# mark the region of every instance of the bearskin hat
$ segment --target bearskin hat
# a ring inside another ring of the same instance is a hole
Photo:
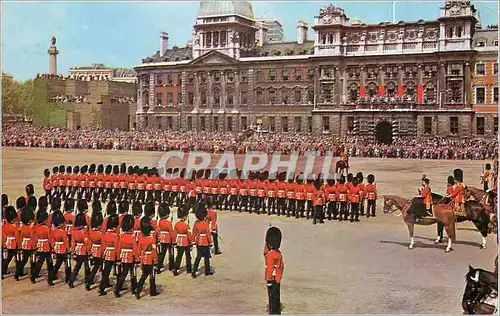
[[[239,179],[243,179],[243,171],[241,169],[237,169],[236,172],[237,178]]]
[[[455,169],[453,172],[454,179],[458,182],[463,182],[463,171],[460,169]]]
[[[150,170],[152,170],[152,175],[154,176],[158,176],[160,175],[159,170],[155,167],[154,167]],[[184,168],[183,170],[185,170]]]
[[[260,173],[260,181],[263,181],[268,180],[269,176],[269,171],[264,171]]]
[[[87,223],[85,214],[81,213],[80,213],[75,216],[74,226],[77,227],[83,227],[87,226]]]
[[[92,203],[92,211],[95,212],[101,213],[102,211],[102,205],[100,201],[98,200],[94,200]]]
[[[78,174],[80,171],[80,167],[78,166],[74,166],[73,169],[73,174]]]
[[[59,172],[59,168],[56,166],[54,166],[52,170],[53,174],[57,174]]]
[[[153,232],[153,228],[149,218],[147,217],[143,217],[140,221],[140,227],[141,231],[144,236],[149,236],[151,232],[152,230]]]
[[[104,166],[103,164],[99,164],[97,167],[97,173],[101,173],[101,175],[104,171]]]
[[[367,177],[367,180],[369,184],[373,184],[375,180],[375,176],[373,174],[369,174]]]
[[[133,216],[141,216],[143,212],[142,204],[138,201],[135,201],[132,206],[132,212]]]
[[[119,218],[117,214],[113,214],[108,217],[106,228],[108,230],[113,230],[117,228],[119,223]],[[131,215],[126,215],[129,216]],[[133,219],[132,222],[133,224]]]
[[[122,174],[127,172],[126,162],[125,164],[124,162],[120,164],[120,173],[122,173]]]
[[[347,182],[352,182],[353,178],[354,178],[352,173],[348,173],[347,176],[347,180],[346,178]]]
[[[453,176],[449,175],[451,176],[448,176],[447,180],[447,184],[453,185],[455,184],[455,180]]]
[[[139,168],[138,168],[136,173],[138,174],[136,175],[142,176],[143,174],[143,169]]]
[[[45,223],[48,219],[48,214],[46,210],[42,209],[43,210],[39,210],[36,215],[36,220],[37,224],[41,224]]]
[[[96,169],[96,165],[95,164],[91,164],[89,168],[89,173],[95,173]]]
[[[75,206],[74,199],[71,198],[67,199],[64,203],[64,211],[68,212],[69,211],[73,211]]]
[[[148,166],[144,166],[142,169],[143,175],[144,175],[148,176],[149,174],[149,170]]]
[[[356,177],[358,181],[358,183],[362,183],[364,179],[364,176],[362,172],[358,172],[356,175]]]
[[[27,195],[28,197],[34,194],[35,192],[33,184],[29,184],[25,186],[26,197]]]
[[[39,210],[46,210],[48,206],[48,200],[46,196],[40,196],[38,200],[38,204]]]
[[[181,179],[185,179],[186,175],[186,168],[183,168],[180,172],[180,177]],[[155,169],[154,167],[153,170]]]
[[[205,219],[207,215],[207,211],[206,207],[204,203],[198,203],[195,208],[195,212],[194,212],[197,219],[201,221]]]
[[[51,203],[51,210],[53,211],[60,210],[61,208],[61,201],[60,197],[53,197]]]
[[[4,207],[8,205],[9,204],[8,195],[4,193],[3,195],[2,193],[2,207]]]
[[[61,211],[57,210],[52,213],[52,225],[55,225],[53,226],[58,227],[65,223],[65,220],[63,215]]]
[[[287,172],[285,171],[280,173],[279,172],[278,179],[281,181],[285,181],[287,176]]]
[[[127,200],[123,200],[119,202],[118,209],[119,214],[127,214],[129,210],[129,202]]]
[[[199,179],[203,179],[204,177],[204,173],[205,173],[204,169],[199,169],[201,170],[196,171],[196,178]],[[168,169],[167,170],[168,172]]]
[[[27,205],[26,207],[30,208],[33,212],[37,207],[37,200],[35,196],[31,196],[28,198]]]
[[[154,217],[155,213],[155,203],[150,201],[145,204],[144,210],[144,214],[147,218],[151,219]]]
[[[139,174],[139,169],[140,169],[138,165],[135,165],[134,168],[134,174]]]
[[[324,182],[324,177],[323,173],[319,173],[317,177],[317,180],[323,182]]]
[[[281,244],[282,236],[280,229],[276,227],[271,227],[267,230],[266,235],[266,239],[265,239],[267,247],[270,249],[274,249],[277,250],[279,249]]]
[[[344,175],[341,175],[338,181],[340,184],[344,184],[346,183],[346,179]]]
[[[211,170],[209,169],[205,169],[204,176],[205,179],[210,179],[211,174]]]
[[[116,214],[117,212],[117,207],[115,201],[111,201],[107,204],[106,209],[106,213],[108,216],[112,214]]]
[[[84,213],[85,212],[88,210],[88,205],[87,201],[83,199],[79,199],[77,202],[77,208],[78,212]]]
[[[86,174],[88,171],[88,165],[85,165],[80,168],[80,173],[82,174]]]
[[[178,177],[179,175],[180,168],[176,167],[178,168],[174,168],[173,173],[174,176]]]
[[[491,165],[492,164],[488,163],[485,165],[485,169],[487,170],[491,170]]]
[[[61,174],[65,173],[65,167],[66,166],[62,165],[60,166],[59,167],[59,173]]]
[[[113,168],[113,173],[114,175],[118,175],[119,173],[119,165],[114,165]]]
[[[50,170],[49,169],[45,169],[44,172],[44,177],[49,177],[50,175]]]
[[[97,228],[101,226],[103,222],[103,216],[101,212],[93,212],[91,216],[91,227],[93,228]],[[109,222],[109,219],[108,220]]]
[[[17,198],[16,203],[16,209],[20,210],[21,209],[25,207],[26,207],[27,203],[26,204],[26,199],[23,197],[21,196]]]
[[[314,181],[314,186],[316,190],[321,190],[322,185],[322,181],[318,179]]]
[[[124,232],[127,232],[133,229],[134,225],[134,217],[131,215],[128,214],[124,216],[122,220],[121,227]],[[108,220],[109,222],[109,219]]]
[[[327,182],[327,184],[331,186],[335,185],[335,179],[330,177],[331,178],[328,178],[326,182]]]
[[[72,172],[72,167],[71,166],[67,166],[66,168],[66,172],[67,174],[71,174]]]
[[[17,219],[17,215],[16,210],[13,206],[7,206],[5,209],[5,214],[7,222],[11,223],[13,222]]]
[[[34,220],[34,213],[30,208],[26,207],[21,211],[21,222],[25,225],[29,225],[30,223],[30,222]]]
[[[128,175],[133,175],[134,173],[134,168],[131,166],[129,166],[127,171]]]
[[[105,174],[110,175],[112,171],[112,165],[107,165],[105,168]]]
[[[184,204],[178,207],[177,214],[178,219],[184,218],[188,216],[189,212],[189,208]]]
[[[170,214],[170,209],[168,204],[164,202],[162,202],[159,206],[158,211],[160,218],[167,218]]]
[[[304,179],[304,175],[303,173],[299,173],[296,177],[296,183],[298,184],[302,184]]]
[[[196,178],[196,171],[194,170],[191,171],[190,179],[191,183],[192,181],[193,183]]]
[[[354,177],[352,181],[352,185],[355,186],[356,186],[360,183],[358,178],[356,177]]]

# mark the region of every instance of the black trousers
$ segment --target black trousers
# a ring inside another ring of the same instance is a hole
[[[268,291],[268,302],[269,300],[268,309],[268,313],[271,315],[277,315],[281,314],[280,292],[280,283],[274,282],[276,281],[272,281],[267,285]]]
[[[34,268],[31,272],[31,276],[33,279],[38,276],[41,270],[43,263],[46,262],[47,264],[47,271],[49,275],[51,273],[50,272],[53,268],[52,254],[49,252],[38,252],[36,257],[37,259],[35,263]]]
[[[53,281],[57,276],[59,270],[62,264],[64,263],[65,267],[65,282],[68,283],[70,278],[71,270],[70,262],[71,260],[68,256],[67,254],[56,254],[56,259],[52,272],[49,277],[49,282]]]
[[[339,221],[346,220],[348,220],[348,215],[347,202],[339,202]]]
[[[296,218],[303,217],[306,215],[304,213],[305,209],[305,200],[296,200]]]
[[[170,191],[163,191],[162,196],[162,201],[165,202],[169,202],[170,196]]]
[[[7,253],[6,258],[3,258],[2,263],[2,276],[5,275],[8,269],[8,267],[12,259],[14,258],[16,266],[17,266],[18,257],[17,254],[17,250],[15,249],[7,249],[6,251]]]
[[[250,196],[249,201],[250,199],[249,204],[249,212],[252,213],[254,209],[255,210],[256,210],[257,202],[257,197],[255,196]]]
[[[30,261],[30,271],[34,271],[34,257],[33,259],[34,251],[32,250],[21,250],[21,260],[16,261],[16,270],[15,275],[16,277],[20,277],[24,273],[24,269],[29,259]]]
[[[375,216],[376,206],[376,200],[368,200],[367,205],[367,216],[369,216],[371,212],[371,217],[372,216]]]
[[[294,199],[289,198],[288,200],[287,198],[287,217],[294,216],[296,215],[296,200]]]
[[[248,207],[248,196],[241,196],[240,201],[240,207],[239,211],[241,212],[244,209],[246,211]]]
[[[103,187],[96,187],[94,190],[93,195],[93,199],[95,200],[99,200],[104,189]]]
[[[87,278],[86,279],[86,284],[88,284],[89,285],[94,283],[94,280],[97,273],[100,269],[102,269],[103,262],[102,258],[94,257],[92,257],[91,261],[93,264],[92,268]]]
[[[219,234],[215,231],[211,233],[212,235],[215,251],[215,252],[219,252],[220,248],[219,250],[218,235]]]
[[[160,243],[160,250],[158,263],[159,267],[163,267],[164,265],[164,260],[166,256],[166,255],[168,251],[168,264],[169,270],[174,270],[175,268],[174,253],[174,244]]]
[[[71,276],[69,282],[71,284],[75,282],[77,276],[82,265],[84,266],[84,280],[87,280],[90,273],[90,270],[88,260],[88,256],[77,256],[76,259],[76,263],[71,274]]]
[[[45,195],[49,204],[51,203],[52,199],[52,190],[45,190]]]
[[[102,270],[101,278],[99,288],[99,292],[101,293],[105,293],[105,289],[109,284],[109,278],[111,271],[112,267],[115,265],[115,261],[111,261],[105,260],[104,263],[104,267]]]
[[[146,201],[145,200],[145,191],[143,190],[137,190],[136,200],[138,200],[142,202]]]
[[[328,220],[336,220],[338,215],[337,204],[337,202],[335,201],[329,201],[327,205],[327,208]]]
[[[237,210],[238,206],[238,196],[236,195],[230,195],[228,201],[228,209],[231,210]]]
[[[196,197],[189,197],[187,201],[187,205],[189,208],[193,208],[193,210],[196,204]]]
[[[277,215],[280,216],[281,214],[285,215],[286,213],[286,198],[277,198]]]
[[[119,293],[122,290],[125,279],[129,272],[130,272],[131,277],[131,281],[132,291],[134,293],[137,287],[137,277],[135,271],[135,263],[122,263],[121,266],[121,270],[117,280],[117,283],[115,289],[115,293]]]
[[[130,202],[134,202],[136,198],[136,190],[134,189],[129,189],[128,192],[128,199]]]
[[[226,194],[220,194],[217,201],[217,205],[218,209],[222,210],[223,209],[227,209],[227,201],[228,195]]]
[[[145,282],[148,277],[149,277],[150,283],[150,295],[153,296],[157,295],[156,283],[155,278],[156,277],[155,270],[153,265],[142,265],[142,274],[139,280],[137,287],[136,293],[140,293],[142,290]]]
[[[197,255],[194,264],[194,268],[192,272],[193,273],[195,274],[198,270],[199,265],[202,257],[204,258],[205,274],[206,275],[210,274],[210,247],[208,246],[197,246]]]
[[[181,246],[177,246],[177,255],[175,265],[175,269],[178,270],[180,269],[180,266],[184,252],[186,255],[186,267],[187,273],[191,273],[192,269],[191,260],[190,246],[185,247]]]
[[[316,205],[315,207],[314,214],[313,223],[315,223],[318,221],[320,221],[322,224],[324,221],[324,209],[323,205]]]
[[[314,207],[313,205],[313,201],[309,200],[307,200],[306,203],[307,210],[306,217],[308,220],[311,216],[312,217]]]
[[[275,214],[276,212],[276,197],[268,197],[267,208],[267,213],[268,215]]]
[[[358,221],[359,219],[359,203],[352,203],[352,202],[350,203],[351,213],[350,219],[351,221],[355,220]]]
[[[160,190],[155,190],[154,193],[154,198],[156,202],[160,203],[161,201],[161,195],[162,191]]]

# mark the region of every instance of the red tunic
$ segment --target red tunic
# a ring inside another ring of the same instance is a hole
[[[345,184],[340,184],[337,186],[338,200],[341,202],[345,202],[347,201],[347,197],[348,189]]]
[[[328,185],[324,188],[325,194],[326,196],[328,201],[333,202],[337,201],[337,189],[335,185]]]
[[[104,187],[107,188],[112,188],[113,178],[111,177],[114,177],[110,175],[106,175],[103,177],[104,183]]]
[[[360,203],[360,191],[358,186],[351,186],[351,187],[348,192],[350,202],[353,203]]]
[[[173,228],[172,225],[171,221],[165,218],[163,218],[158,221],[159,237],[160,244],[161,243],[171,244],[175,242],[176,238],[176,233]]]
[[[145,236],[141,233],[139,237],[138,246],[140,257],[140,262],[145,265],[153,265],[158,263],[158,257],[156,244],[154,236],[151,233],[149,236]]]
[[[97,187],[101,188],[104,187],[104,175],[101,173],[99,173],[96,175]]]
[[[44,190],[51,191],[53,187],[51,178],[47,177],[45,177],[43,181],[43,186]]]
[[[145,178],[146,186],[146,190],[151,191],[154,189],[154,182],[153,177],[149,176],[146,176]]]
[[[226,180],[221,180],[219,183],[220,194],[224,195],[228,194],[229,190],[228,189],[228,181]]]
[[[88,255],[89,243],[88,235],[87,230],[83,229],[75,229],[72,231],[71,248],[71,252],[75,255],[80,256],[84,256]]]
[[[52,187],[57,187],[59,184],[58,174],[53,174],[50,179],[51,179],[52,185]]]
[[[50,252],[51,248],[50,247],[50,242],[49,242],[51,235],[51,230],[48,224],[42,224],[40,225],[36,225],[35,228],[36,241],[37,241],[36,245],[38,253],[39,252]]]
[[[115,189],[119,189],[120,187],[120,175],[112,175],[111,177],[112,187]]]
[[[125,189],[129,186],[126,185],[128,185],[127,180],[127,174],[123,173],[119,175],[119,184],[121,189]]]
[[[136,182],[136,175],[129,175],[127,176],[128,188],[130,190],[136,190],[137,187]]]
[[[162,189],[162,181],[161,177],[155,176],[153,178],[153,186],[154,190],[158,191]]]
[[[193,228],[193,232],[191,236],[191,243],[198,246],[210,246],[212,243],[212,238],[208,223],[204,221],[197,220],[194,224]]]
[[[257,186],[258,190],[257,193],[258,197],[260,197],[262,198],[266,196],[266,189],[267,187],[266,182],[262,181],[258,181]]]
[[[325,198],[323,190],[316,190],[314,200],[314,205],[319,206],[321,206],[325,204]]]
[[[209,224],[210,231],[212,232],[216,232],[217,230],[217,211],[213,209],[209,209],[207,213],[207,220]]]
[[[377,197],[377,193],[376,186],[373,184],[367,184],[365,187],[365,192],[368,199],[369,200],[375,200]]]
[[[305,198],[305,185],[303,184],[296,184],[295,191],[295,198],[298,200],[304,200]]]
[[[231,195],[237,195],[239,191],[239,184],[237,180],[229,180],[228,187],[229,185],[229,191]]]
[[[108,230],[103,234],[102,238],[103,252],[103,256],[104,260],[111,261],[115,261],[119,258],[120,248],[120,244],[118,239],[118,235],[116,234],[115,230]]]
[[[176,234],[176,242],[177,246],[179,246],[186,247],[190,245],[191,235],[190,229],[188,224],[183,220],[179,220],[176,224],[175,223],[174,230]]]
[[[122,263],[133,263],[139,260],[139,253],[136,239],[131,232],[126,232],[121,234],[119,239],[120,257]]]
[[[306,192],[306,199],[310,201],[313,201],[314,199],[314,194],[316,190],[313,184],[306,184],[305,190]]]
[[[66,254],[69,250],[69,244],[67,235],[66,231],[61,228],[55,228],[52,232],[50,242],[52,248],[55,254]]]
[[[248,182],[244,180],[241,180],[238,187],[239,187],[239,194],[242,196],[247,196],[248,194]]]
[[[75,217],[72,212],[73,211],[67,211],[69,212],[65,212],[64,215],[63,214],[66,223],[65,226],[66,233],[69,235],[71,235],[73,227],[73,224]]]
[[[258,187],[257,182],[256,180],[249,180],[249,185],[248,183],[249,189],[249,195],[252,196],[257,196]]]
[[[66,186],[66,175],[64,174],[59,174],[58,179],[58,185],[61,186]]]
[[[96,178],[96,174],[89,174],[87,178],[89,182],[89,187],[94,188],[95,188],[97,184],[96,181],[97,181]]]
[[[135,180],[136,180],[136,188],[139,190],[144,190],[145,188],[145,180],[144,176],[137,176]]]
[[[103,234],[100,230],[96,229],[92,229],[89,234],[90,246],[90,252],[92,256],[93,257],[98,258],[102,258],[103,254]]]
[[[285,198],[286,196],[286,183],[282,181],[278,181],[276,185],[277,189],[277,197],[280,198]]]
[[[17,249],[20,242],[19,241],[19,230],[17,225],[13,223],[6,223],[2,228],[2,246],[8,249]]]
[[[36,248],[36,238],[35,231],[33,225],[26,225],[22,224],[19,231],[19,241],[21,246],[20,248],[24,250],[32,250]]]
[[[282,255],[279,250],[270,250],[265,253],[265,281],[274,281],[278,283],[281,281],[284,269],[284,263]]]

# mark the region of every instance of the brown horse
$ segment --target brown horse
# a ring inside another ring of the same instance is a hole
[[[349,165],[348,161],[344,160],[340,160],[336,162],[335,173],[344,173],[345,170],[345,174],[348,174],[349,170]]]
[[[474,187],[469,186],[465,186],[464,191],[464,196],[466,200],[469,200],[471,197],[476,201],[482,204],[484,207],[488,215],[490,213],[489,211],[488,196],[488,192],[485,191]]]
[[[408,247],[410,250],[414,248],[414,225],[432,225],[439,222],[442,223],[448,236],[448,244],[444,252],[449,252],[453,250],[452,245],[456,240],[455,221],[455,215],[451,207],[445,204],[435,204],[433,208],[434,218],[423,217],[418,223],[410,210],[413,199],[409,199],[394,195],[384,195],[384,213],[391,213],[396,209],[401,210],[403,219],[407,226],[410,238],[410,243]]]

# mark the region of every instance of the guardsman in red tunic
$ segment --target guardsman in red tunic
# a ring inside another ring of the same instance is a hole
[[[39,210],[36,216],[37,224],[35,227],[37,260],[31,273],[31,282],[34,283],[36,282],[36,278],[39,274],[45,260],[47,264],[47,271],[51,271],[53,268],[53,263],[52,259],[50,242],[51,234],[51,228],[48,222],[48,213],[44,210]]]
[[[172,177],[170,183],[171,181],[171,192],[169,198],[170,199],[169,202],[170,205],[178,205],[178,200],[179,184],[179,180],[178,176],[179,168],[175,168],[173,171]]]
[[[114,165],[112,175],[110,175],[112,188],[111,190],[110,199],[115,201],[120,195],[120,169],[119,165]]]
[[[455,179],[450,174],[447,179],[446,196],[451,196],[453,194],[455,182]],[[451,199],[448,199],[448,203],[450,200]]]
[[[34,230],[34,212],[30,208],[26,207],[21,211],[21,224],[19,228],[19,238],[18,243],[20,246],[21,253],[20,254],[21,260],[18,261],[16,265],[15,279],[18,281],[21,276],[24,275],[24,267],[30,259],[30,270],[33,271],[34,269],[34,253],[36,249],[36,236]]]
[[[52,186],[52,190],[51,195],[53,196],[57,196],[59,192],[59,178],[58,180],[59,175],[58,173],[59,169],[56,165],[52,170],[52,174],[50,178],[51,180]]]
[[[205,275],[212,275],[213,273],[210,266],[210,248],[212,245],[212,238],[210,229],[208,224],[205,220],[207,215],[207,211],[204,204],[201,203],[196,206],[195,215],[197,219],[193,226],[193,231],[191,235],[191,244],[196,245],[197,249],[197,256],[195,260],[194,265],[192,272],[192,277],[196,279],[199,265],[202,257],[204,258]]]
[[[103,233],[107,230],[108,224],[107,226],[107,222],[112,215],[116,215],[117,214],[117,210],[116,203],[113,201],[111,201],[107,204],[106,209],[106,216],[104,219],[103,227],[101,229]],[[117,234],[119,233],[119,229],[117,226],[116,232]]]
[[[119,200],[127,200],[127,185],[128,187],[127,178],[127,167],[125,163],[121,163],[120,168],[120,174],[118,178],[119,182]]]
[[[84,267],[84,277],[86,281],[89,276],[90,268],[89,270],[88,258],[90,245],[90,241],[88,236],[88,232],[87,221],[84,213],[78,213],[75,218],[75,227],[72,232],[71,251],[76,262],[75,266],[73,270],[68,284],[70,288],[74,288],[74,283],[80,269],[83,264]]]
[[[66,180],[66,189],[67,189],[65,193],[66,198],[72,198],[73,188],[73,176],[72,172],[73,168],[71,166],[67,166],[66,169],[65,182]]]
[[[136,188],[137,190],[136,183],[136,179],[137,175],[135,172],[134,168],[131,166],[129,166],[127,172],[127,181],[126,179],[128,191],[127,192],[127,197],[130,202],[134,201],[136,197]]]
[[[12,206],[7,206],[5,210],[6,222],[2,228],[2,244],[3,252],[7,252],[7,254],[3,254],[2,267],[2,279],[7,273],[8,267],[13,257],[17,266],[18,255],[16,255],[19,247],[19,231],[17,223],[17,216],[15,208]]]
[[[207,201],[210,197],[210,179],[211,171],[210,169],[206,169],[204,172],[204,178],[202,181],[202,186],[203,190],[202,201]]]
[[[160,274],[164,265],[164,259],[168,251],[168,263],[169,271],[173,271],[175,269],[174,254],[174,246],[176,238],[176,234],[169,219],[170,214],[170,210],[168,204],[163,201],[159,206],[158,212],[160,218],[158,222],[158,238],[160,246],[160,250],[158,268]]]
[[[305,174],[301,173],[297,176],[296,181],[295,191],[296,207],[296,218],[303,217],[301,218],[305,217],[305,198],[306,196],[304,180],[304,175]]]
[[[137,186],[137,197],[136,199],[142,203],[146,202],[145,201],[145,191],[146,183],[145,174],[145,170],[143,170],[147,168],[146,166],[144,169],[139,168],[137,172],[136,184]]]
[[[348,220],[348,210],[347,206],[348,190],[347,186],[345,184],[345,178],[342,174],[339,180],[338,179],[339,185],[337,186],[337,190],[339,205],[339,221],[346,220]]]
[[[358,172],[356,175],[357,182],[358,184],[360,200],[359,207],[359,212],[361,216],[364,216],[365,206],[365,202],[366,196],[365,189],[364,176],[362,172]]]
[[[126,200],[121,200],[118,205],[119,221],[119,225],[120,227],[124,216],[128,214],[130,205],[129,206],[129,202]]]
[[[296,184],[292,178],[286,184],[286,194],[287,200],[286,205],[287,203],[287,217],[294,216],[296,216],[296,201],[295,196]]]
[[[277,215],[279,216],[286,213],[286,172],[283,172],[278,175],[278,181],[276,185],[277,189]]]
[[[146,193],[146,201],[153,201],[154,199],[154,180],[153,169],[148,169],[148,171],[145,175],[145,183]]]
[[[73,199],[69,198],[64,202],[64,209],[65,213],[64,214],[65,226],[65,230],[68,237],[69,243],[71,243],[71,237],[74,221],[74,210],[75,204]]]
[[[101,279],[99,287],[99,296],[106,295],[105,289],[110,286],[109,278],[111,270],[116,263],[119,259],[120,250],[120,246],[118,234],[116,233],[118,226],[118,214],[114,214],[109,217],[107,222],[106,231],[102,236],[102,253],[104,264],[102,271]]]
[[[109,196],[112,192],[112,165],[107,165],[105,168],[105,173],[102,178],[104,183],[104,185],[103,192],[101,196],[101,200],[103,203],[107,201]]]
[[[65,226],[65,220],[63,214],[59,211],[55,211],[52,216],[52,221],[54,228],[52,231],[50,241],[51,247],[56,258],[55,264],[52,270],[49,274],[49,285],[54,285],[53,280],[57,279],[57,274],[60,268],[63,263],[65,264],[65,283],[68,283],[69,281],[71,270],[71,265],[70,248],[69,244],[68,237]]]
[[[423,200],[423,203],[428,216],[432,216],[432,197],[430,185],[430,180],[424,177],[423,182],[423,189],[420,194],[420,198],[424,199]]]
[[[196,189],[196,185],[194,181],[192,179],[187,185],[187,189],[188,191],[187,196],[187,200],[186,204],[187,204],[189,208],[194,207],[195,203],[196,205],[197,194]]]
[[[175,268],[173,271],[173,275],[178,275],[182,258],[184,253],[186,254],[186,269],[187,273],[192,273],[191,258],[191,234],[189,224],[186,222],[189,210],[186,205],[181,205],[178,209],[177,216],[179,220],[174,226],[174,230],[176,235],[177,255],[175,264]]]
[[[257,185],[258,189],[257,194],[257,213],[264,213],[266,212],[265,207],[265,199],[267,192],[267,182],[269,175],[269,171],[265,171],[260,173],[260,177],[258,182]]]
[[[239,182],[239,193],[240,199],[239,212],[246,211],[248,208],[248,192],[249,188],[248,186],[248,182],[243,175],[240,175]]]
[[[155,168],[153,168],[154,172],[153,173],[153,182],[154,196],[154,200],[158,203],[162,202],[161,201],[161,197],[163,185],[161,176],[158,174],[158,170]]]
[[[248,180],[249,192],[249,212],[251,213],[256,210],[257,198],[258,185],[256,180],[260,173],[256,172],[250,172],[249,177],[250,175],[250,179]]]
[[[314,183],[314,186],[316,190],[314,194],[314,206],[315,210],[314,211],[313,224],[316,224],[318,220],[319,222],[320,223],[324,223],[324,206],[326,202],[324,191],[322,185],[322,180],[317,179]]]
[[[99,164],[97,168],[97,173],[95,177],[96,181],[96,185],[97,185],[94,196],[94,199],[101,199],[101,195],[103,194],[104,188],[104,176],[105,178],[104,171],[104,166],[101,164]]]
[[[483,189],[484,191],[488,191],[491,186],[492,180],[491,164],[489,163],[488,162],[485,166],[485,169],[482,175],[481,176],[481,182],[483,185]]]
[[[93,212],[91,218],[91,229],[89,233],[89,251],[91,258],[92,269],[86,280],[86,290],[89,291],[91,290],[91,285],[94,284],[95,275],[96,275],[103,265],[103,249],[104,251],[102,226],[103,222],[103,216],[101,212]]]
[[[218,234],[217,215],[217,211],[214,209],[209,209],[207,212],[206,220],[207,220],[212,237],[214,244],[214,251],[215,255],[219,255],[223,253],[219,250],[218,238]]]
[[[361,193],[357,177],[355,177],[352,181],[352,185],[348,192],[348,195],[350,203],[350,214],[351,212],[350,221],[352,222],[354,221],[359,222],[359,207],[361,199],[360,195]]]
[[[133,223],[133,236],[137,239],[140,232],[140,219],[143,213],[143,210],[142,205],[139,201],[135,201],[132,207]]]
[[[20,225],[21,223],[21,212],[27,205],[26,198],[21,196],[16,199],[16,207],[17,211],[16,216],[16,225]]]
[[[45,169],[44,171],[44,175],[43,186],[45,192],[45,196],[50,199],[52,198],[52,188],[53,188],[52,184],[52,180],[50,176],[50,172],[49,169]]]
[[[151,223],[151,224],[154,229],[152,233],[156,239],[157,235],[157,221],[155,218],[155,203],[156,202],[150,201],[145,204],[144,209],[144,214],[143,218],[147,218]],[[139,224],[139,230],[140,228],[140,222]],[[140,231],[139,234],[137,235],[140,235]]]
[[[201,201],[203,196],[203,180],[204,170],[198,170],[196,173],[196,178],[194,182],[195,184],[196,197],[196,201]],[[192,206],[194,207],[194,203]]]
[[[219,202],[219,195],[220,191],[219,182],[217,179],[213,179],[210,181],[210,185],[211,195],[210,204],[207,203],[207,205],[212,205],[217,206]]]
[[[65,200],[66,196],[65,197],[66,187],[66,177],[65,173],[66,169],[64,165],[60,165],[62,166],[59,166],[58,183],[59,194],[58,195],[60,196],[61,200]]]
[[[87,193],[89,189],[90,179],[90,178],[88,174],[88,165],[83,165],[80,170],[80,174],[78,177],[79,184],[79,188],[77,196],[78,199],[85,199],[88,203],[90,200],[90,198]]]
[[[89,201],[95,196],[95,192],[97,188],[97,182],[96,175],[95,170],[96,172],[96,166],[95,164],[91,164],[89,168],[87,178],[89,186],[86,193],[85,194],[86,200]]]
[[[228,208],[228,195],[229,191],[228,186],[228,181],[226,180],[227,174],[222,172],[219,176],[219,198],[217,202],[217,206],[219,210],[224,210]]]
[[[140,294],[143,288],[145,282],[148,277],[150,278],[150,296],[157,296],[158,294],[156,287],[156,271],[155,267],[158,263],[158,255],[156,241],[154,234],[154,229],[147,217],[142,218],[140,223],[141,229],[141,233],[139,236],[138,247],[140,256],[140,260],[142,268],[142,274],[139,280],[135,294],[136,298],[140,300]]]
[[[327,210],[328,220],[336,220],[338,215],[337,210],[337,188],[335,184],[335,179],[331,178],[330,178],[328,179],[327,180],[327,184],[324,188],[325,195],[327,206]]]
[[[454,172],[455,185],[454,190],[451,196],[449,196],[453,199],[455,208],[455,212],[457,212],[460,214],[465,214],[464,204],[465,204],[464,194],[463,175],[463,171],[460,169],[455,169]]]
[[[314,183],[314,179],[307,179],[307,184],[305,185],[306,199],[306,203],[307,209],[306,218],[308,219],[313,216],[314,202],[314,195],[316,190],[313,183]]]
[[[119,249],[120,249],[118,261],[121,265],[121,272],[118,278],[114,293],[116,297],[121,297],[120,293],[123,289],[123,285],[126,277],[130,271],[132,288],[132,293],[135,294],[137,286],[136,263],[139,263],[139,256],[137,240],[133,233],[134,225],[134,219],[132,215],[127,215],[123,218],[121,228],[122,232],[119,238]]]
[[[68,183],[68,197],[73,198],[74,198],[78,191],[79,191],[80,185],[79,179],[80,177],[80,168],[79,166],[75,166],[74,165],[72,174],[69,176]]]
[[[264,254],[265,264],[265,280],[267,285],[268,297],[268,314],[281,314],[280,289],[280,285],[284,270],[284,264],[283,257],[279,249],[281,244],[282,235],[280,230],[276,227],[270,227],[266,234],[266,242]]]
[[[180,176],[178,180],[179,192],[178,204],[185,204],[187,200],[187,197],[189,180],[187,179],[186,170],[187,169],[183,168],[180,173]]]
[[[228,205],[228,209],[231,211],[236,211],[238,207],[238,196],[240,188],[239,189],[239,184],[238,180],[234,174],[233,174],[231,179],[228,182],[229,192]]]
[[[367,197],[368,201],[367,204],[367,211],[366,216],[369,217],[371,216],[374,217],[376,216],[376,207],[377,191],[375,183],[374,185],[375,180],[375,176],[373,174],[369,174],[367,178],[368,183],[365,187],[365,193]]]

